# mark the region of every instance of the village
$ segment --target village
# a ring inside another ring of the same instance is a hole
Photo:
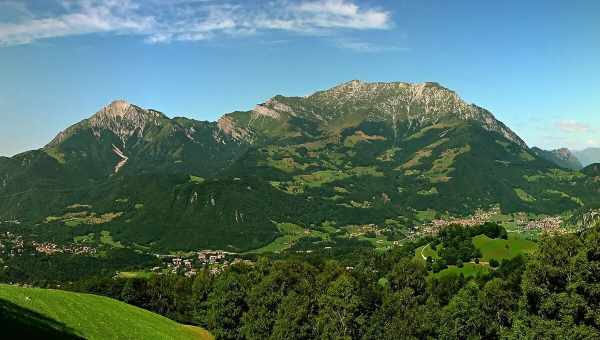
[[[474,227],[489,222],[497,222],[503,224],[497,218],[501,213],[499,208],[495,207],[487,211],[479,210],[473,215],[468,217],[462,218],[435,219],[429,222],[414,228],[409,234],[409,239],[417,239],[424,236],[435,236],[442,230],[452,225],[467,227]],[[542,233],[559,234],[566,233],[567,229],[564,226],[563,219],[559,216],[549,216],[531,217],[524,213],[517,213],[512,215],[510,223],[514,223],[517,229],[513,232],[527,232]]]
[[[33,255],[37,254],[50,255],[62,254],[83,255],[93,255],[97,253],[96,248],[89,246],[73,244],[60,245],[50,242],[39,242],[35,241],[26,242],[22,236],[8,231],[0,233],[0,256],[5,256],[9,257],[20,256],[27,254]]]
[[[250,264],[252,261],[244,260],[238,257],[234,257],[236,253],[227,252],[220,250],[200,250],[184,256],[154,254],[163,261],[163,266],[152,267],[151,272],[158,274],[179,274],[188,277],[195,276],[201,270],[208,269],[211,274],[215,275],[222,272],[231,265],[244,262]]]

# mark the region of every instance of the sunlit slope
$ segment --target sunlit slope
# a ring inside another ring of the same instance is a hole
[[[24,331],[28,329],[45,329],[44,334],[49,334],[48,329],[57,329],[56,333],[51,334],[50,338],[74,338],[79,337],[89,339],[212,339],[209,333],[199,328],[182,325],[164,317],[110,298],[93,295],[46,289],[27,288],[5,285],[0,285],[0,310],[2,310],[1,322],[20,323]],[[64,334],[60,336],[55,336],[59,332]],[[6,315],[10,313],[19,315]]]

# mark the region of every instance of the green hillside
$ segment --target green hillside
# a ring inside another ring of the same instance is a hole
[[[31,335],[27,338],[54,338],[67,339],[72,338],[103,339],[213,339],[209,333],[196,327],[182,325],[159,315],[150,312],[109,298],[93,295],[46,289],[28,288],[6,285],[0,285],[0,324],[11,326],[7,329],[16,336],[24,336]]]

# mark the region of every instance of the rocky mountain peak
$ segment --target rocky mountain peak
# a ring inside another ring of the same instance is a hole
[[[117,116],[121,116],[121,117],[125,116],[128,111],[131,107],[131,104],[124,100],[116,100],[107,105],[103,110],[99,111],[107,115]]]
[[[131,104],[124,100],[115,100],[101,109],[89,118],[78,123],[59,133],[46,147],[52,147],[58,145],[75,132],[84,129],[90,129],[92,134],[99,139],[105,132],[110,132],[119,137],[124,147],[128,138],[135,135],[141,138],[146,130],[151,126],[159,126],[162,119],[168,119],[163,114],[157,111],[144,109],[135,105]]]
[[[99,136],[103,130],[109,130],[120,138],[124,146],[127,139],[131,136],[136,135],[141,138],[145,130],[150,126],[159,126],[161,118],[166,118],[162,113],[152,110],[147,110],[122,100],[115,100],[106,106],[89,119],[89,122],[93,131],[94,135]]]
[[[453,91],[433,82],[414,83],[398,82],[376,82],[372,83],[353,80],[334,87],[328,90],[318,92],[306,98],[314,105],[324,109],[329,114],[320,116],[330,120],[339,118],[342,113],[362,114],[370,121],[390,121],[394,127],[400,122],[404,122],[411,127],[420,128],[438,123],[445,119],[456,119],[479,122],[486,130],[498,132],[508,139],[527,149],[525,142],[501,122],[496,119],[493,114],[486,110],[463,100]]]
[[[129,121],[143,120],[159,118],[164,115],[157,111],[144,109],[138,106],[131,104],[124,100],[115,100],[105,106],[91,117],[89,121],[99,122],[109,120],[131,120]]]

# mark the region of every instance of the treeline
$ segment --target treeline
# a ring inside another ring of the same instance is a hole
[[[111,296],[157,312],[182,322],[198,324],[207,328],[219,339],[428,339],[600,339],[600,232],[596,228],[583,235],[544,236],[540,241],[539,250],[529,258],[518,257],[503,262],[489,274],[472,279],[466,279],[460,275],[435,276],[430,274],[423,263],[414,259],[414,247],[364,256],[360,263],[351,268],[337,261],[317,258],[276,260],[261,258],[253,265],[236,265],[216,276],[201,271],[195,278],[159,276],[148,279],[89,279],[71,288]]]
[[[116,248],[105,250],[101,256],[60,254],[50,256],[42,254],[36,254],[33,250],[27,249],[22,256],[16,256],[5,258],[2,265],[6,267],[0,270],[0,282],[9,283],[17,282],[31,284],[38,287],[55,287],[71,281],[77,281],[82,278],[102,276],[111,278],[116,272],[125,268],[145,268],[160,264],[157,258],[151,255],[141,254],[133,250]]]

